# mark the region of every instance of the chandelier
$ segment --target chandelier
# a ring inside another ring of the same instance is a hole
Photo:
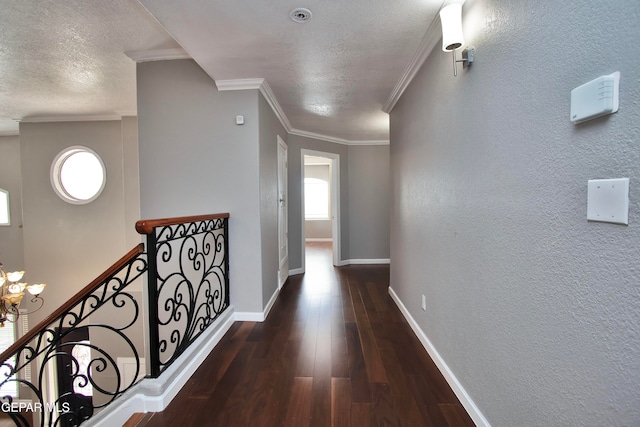
[[[26,271],[18,271],[6,273],[1,262],[0,264],[0,327],[4,327],[5,321],[14,322],[19,318],[19,308],[20,304],[25,294],[25,290],[33,296],[31,302],[39,304],[34,311],[36,311],[42,307],[44,300],[40,296],[46,285],[47,284],[34,284],[30,285],[21,281]]]

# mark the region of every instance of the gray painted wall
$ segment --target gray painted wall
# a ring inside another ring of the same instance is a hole
[[[278,134],[286,143],[287,134],[277,117],[263,96],[259,94],[258,99],[259,121],[260,182],[260,210],[262,257],[262,283],[263,287],[262,298],[263,307],[266,305],[278,288],[279,249],[278,238],[278,176],[277,164]]]
[[[258,91],[218,92],[213,81],[191,60],[138,63],[137,70],[141,211],[142,218],[156,218],[224,212],[230,212],[230,252],[231,302],[239,312],[261,312],[263,307],[262,284],[260,166]],[[235,125],[235,115],[245,115],[245,125]]]
[[[360,259],[389,259],[390,247],[389,230],[390,168],[390,146],[350,146],[348,163],[349,173],[349,220],[350,258],[355,260]]]
[[[135,229],[135,222],[141,219],[140,212],[139,169],[138,142],[138,126],[137,117],[123,117],[121,122],[122,128],[123,159],[124,189],[125,217],[125,225],[126,247],[132,248],[142,241],[142,237]]]
[[[29,283],[45,282],[48,286],[43,295],[45,299],[44,307],[30,316],[30,323],[35,324],[95,278],[126,253],[126,246],[122,132],[120,121],[92,122],[20,123],[20,140],[22,169],[24,258]],[[50,182],[50,167],[56,155],[65,148],[75,145],[83,145],[91,148],[100,155],[107,169],[107,180],[102,196],[87,205],[72,205],[62,200],[55,194]]]
[[[640,103],[640,70],[638,66],[640,5],[636,0],[547,2],[492,0],[475,0],[464,7],[464,26],[468,43],[477,47],[477,58],[471,69],[452,75],[451,57],[436,47],[391,114],[392,211],[391,216],[391,286],[492,426],[602,426],[639,425],[640,419],[640,309],[638,288],[640,281]],[[614,70],[622,72],[619,113],[576,126],[569,122],[570,90]],[[630,226],[586,222],[587,179],[631,177]],[[427,312],[420,310],[420,294],[427,295]]]
[[[302,268],[302,228],[304,222],[302,216],[302,168],[301,149],[307,149],[340,155],[341,260],[389,259],[389,146],[365,146],[345,145],[289,134],[289,235],[290,269]]]
[[[0,136],[0,159],[2,159],[2,167],[0,167],[0,188],[9,191],[10,215],[11,226],[0,226],[0,262],[4,263],[4,268],[8,271],[24,270],[24,261],[22,217],[22,192],[21,173],[20,150],[20,141],[18,136]],[[25,275],[25,280],[30,279]]]

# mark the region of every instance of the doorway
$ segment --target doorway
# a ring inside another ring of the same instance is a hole
[[[339,196],[340,182],[340,158],[339,154],[302,149],[301,153],[302,159],[302,226],[303,269],[306,264],[306,249],[308,243],[332,248],[332,264],[336,266],[340,265],[340,200]]]

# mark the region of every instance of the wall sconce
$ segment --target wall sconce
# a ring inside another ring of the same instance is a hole
[[[457,76],[457,63],[462,61],[464,69],[474,61],[474,48],[463,49],[461,61],[456,59],[456,49],[460,48],[464,43],[464,39],[462,29],[462,4],[458,3],[451,3],[440,10],[440,17],[442,26],[443,42],[442,47],[445,52],[451,51],[453,55],[453,60],[454,76]]]

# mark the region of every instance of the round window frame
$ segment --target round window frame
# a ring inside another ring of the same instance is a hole
[[[59,152],[52,162],[50,173],[51,183],[55,193],[59,197],[65,202],[76,205],[83,205],[88,204],[96,200],[102,193],[106,185],[107,179],[107,173],[105,165],[100,155],[92,149],[85,146],[78,145],[68,147]],[[61,180],[61,171],[64,164],[72,155],[83,152],[91,154],[97,159],[101,167],[103,179],[100,187],[93,196],[87,199],[79,199],[71,195],[64,186]]]

